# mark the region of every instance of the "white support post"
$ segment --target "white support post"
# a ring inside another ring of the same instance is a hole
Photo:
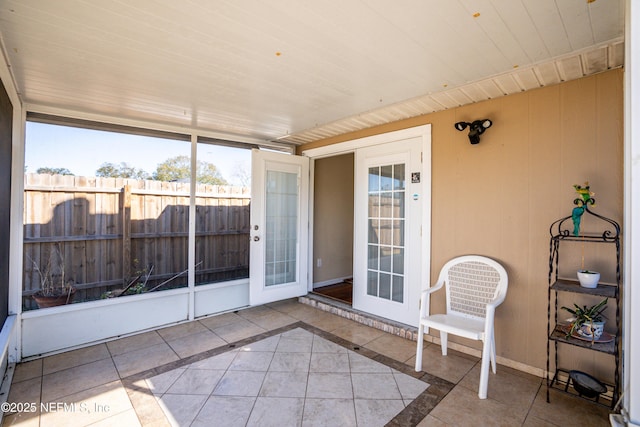
[[[198,136],[195,134],[191,134],[191,180],[190,190],[188,234],[188,276],[189,298],[189,320],[195,320],[195,243],[196,209],[197,166],[197,146]]]
[[[622,384],[623,402],[622,409],[627,425],[640,427],[640,365],[638,361],[640,354],[640,313],[637,309],[640,305],[640,290],[638,286],[640,279],[640,220],[637,215],[640,211],[640,122],[636,119],[640,111],[640,29],[640,4],[634,0],[626,0],[625,67],[625,80],[624,84],[625,102],[625,152],[624,156],[625,178],[624,204],[625,208],[623,249],[624,257],[623,295],[623,367]]]

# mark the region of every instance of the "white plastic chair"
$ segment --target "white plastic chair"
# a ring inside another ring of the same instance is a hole
[[[495,308],[503,302],[506,296],[508,284],[508,277],[506,271],[498,262],[486,257],[474,255],[468,255],[455,258],[447,262],[442,268],[437,283],[432,287],[422,291],[419,327],[417,340],[416,371],[422,371],[422,357],[425,328],[432,328],[440,330],[442,356],[447,356],[448,333],[471,339],[483,341],[480,382],[478,395],[480,399],[487,399],[489,361],[492,366],[492,372],[496,373],[496,357],[494,333],[494,320]],[[438,314],[428,315],[428,295],[442,288],[446,284],[446,314]]]

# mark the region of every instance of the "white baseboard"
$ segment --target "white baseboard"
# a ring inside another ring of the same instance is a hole
[[[506,358],[497,355],[496,362],[499,364],[523,372],[531,374],[538,377],[545,378],[545,370]],[[448,343],[448,348],[476,357],[480,358],[482,354],[481,350],[473,348],[450,341]],[[424,337],[425,341],[440,345],[441,343],[439,338],[431,335],[425,335]]]

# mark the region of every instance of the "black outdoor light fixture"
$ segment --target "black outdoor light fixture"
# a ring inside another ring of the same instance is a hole
[[[469,127],[469,132],[468,136],[471,144],[478,144],[480,141],[480,135],[487,129],[492,126],[492,121],[488,119],[484,119],[480,120],[476,120],[472,122],[457,122],[454,126],[458,131],[462,131]]]

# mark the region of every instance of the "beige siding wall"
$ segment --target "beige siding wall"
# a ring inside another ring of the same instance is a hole
[[[320,283],[340,278],[351,277],[353,270],[353,233],[354,167],[354,154],[349,154],[337,156],[316,160],[314,166],[314,241],[313,279],[314,283]],[[318,267],[317,259],[322,259],[322,266]]]
[[[574,81],[418,117],[305,145],[301,150],[429,123],[432,127],[432,208],[431,277],[435,280],[441,266],[453,256],[474,253],[488,255],[502,262],[509,274],[510,284],[507,299],[497,312],[497,351],[499,356],[536,368],[544,368],[546,361],[546,334],[549,227],[554,220],[571,213],[575,194],[572,185],[589,181],[598,204],[592,209],[621,223],[623,214],[623,70],[615,70]],[[577,359],[569,367],[586,370],[604,379],[612,377],[611,356],[581,351],[570,356]],[[494,125],[481,137],[480,145],[470,146],[466,131],[458,133],[453,126],[456,121],[469,121],[490,118]],[[589,261],[598,266],[606,277],[612,278],[615,268],[608,261],[614,259],[610,251],[598,250]],[[432,310],[444,310],[443,295],[432,300]],[[608,330],[614,325],[615,313],[610,308]],[[326,235],[316,220],[316,237]],[[579,265],[566,268],[571,276]],[[572,298],[560,303],[571,305]]]

